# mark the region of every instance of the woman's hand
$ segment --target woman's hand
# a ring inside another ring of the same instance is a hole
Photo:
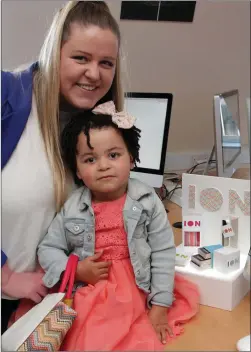
[[[47,288],[45,287],[42,279],[45,273],[37,272],[28,272],[20,273],[14,272],[9,268],[7,262],[2,269],[2,293],[14,298],[18,299],[23,298],[29,299],[35,302],[35,303],[39,303],[42,299],[47,293]]]
[[[103,252],[101,251],[79,262],[77,267],[76,276],[76,280],[79,281],[87,283],[93,285],[95,285],[98,281],[107,279],[108,277],[109,268],[111,264],[111,262],[106,261],[98,262],[98,259],[102,256]]]
[[[168,308],[166,307],[159,306],[155,305],[154,304],[148,314],[148,316],[155,330],[160,341],[164,344],[166,344],[166,336],[167,332],[170,336],[174,336],[172,330],[168,324],[167,316],[167,312]]]

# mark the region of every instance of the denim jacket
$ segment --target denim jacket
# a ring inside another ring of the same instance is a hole
[[[153,304],[167,307],[172,305],[173,299],[173,293],[175,262],[175,249],[173,233],[167,218],[167,214],[161,201],[152,188],[135,179],[129,179],[127,195],[123,211],[124,226],[127,233],[127,237],[130,257],[135,276],[137,286],[148,294],[148,305]],[[80,260],[93,255],[95,248],[95,229],[94,214],[91,205],[91,194],[88,188],[82,187],[74,192],[57,215],[51,224],[47,233],[39,245],[38,250],[38,257],[40,264],[45,271],[44,282],[47,287],[52,287],[59,281],[61,274],[65,269],[69,253],[73,252],[79,255]]]

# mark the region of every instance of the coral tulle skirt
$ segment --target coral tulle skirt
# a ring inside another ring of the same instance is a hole
[[[61,348],[61,351],[112,351],[117,350],[124,351],[128,350],[139,351],[139,350],[150,351],[163,350],[164,346],[158,339],[156,334],[148,318],[146,302],[146,294],[140,290],[136,285],[133,270],[129,259],[124,259],[120,260],[113,260],[109,274],[109,279],[98,282],[95,286],[90,285],[77,289],[74,298],[74,309],[77,311],[78,315],[71,329],[68,333]],[[190,319],[197,313],[199,304],[199,294],[196,286],[185,279],[181,276],[175,275],[174,303],[168,310],[168,322],[173,331],[174,337],[180,334],[183,330],[182,325]],[[15,317],[15,320],[26,312],[32,307],[26,302],[21,303]],[[171,340],[171,337],[167,337],[167,342]]]

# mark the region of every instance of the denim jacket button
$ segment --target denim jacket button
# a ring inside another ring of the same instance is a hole
[[[79,226],[77,225],[75,225],[74,228],[75,231],[79,231]]]
[[[87,237],[89,242],[90,240],[91,242],[92,237],[93,236],[89,235]]]
[[[135,210],[136,212],[137,208],[135,206],[132,208],[134,212]]]
[[[137,271],[137,276],[141,275],[140,274],[140,270]]]

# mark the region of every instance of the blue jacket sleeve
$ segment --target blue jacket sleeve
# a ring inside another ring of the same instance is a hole
[[[6,262],[7,261],[7,257],[5,253],[1,250],[1,267],[3,267],[3,266]]]
[[[16,73],[5,71],[1,71],[1,134],[2,138],[1,142],[2,146],[1,155],[2,156],[1,163],[1,168],[3,169],[9,160],[19,141],[24,130],[30,114],[32,104],[33,74],[36,63],[31,66],[31,67],[24,71]]]
[[[11,84],[13,80],[13,73],[6,71],[1,71],[1,101],[2,105],[4,104],[8,97],[8,92],[9,94]]]
[[[9,111],[8,100],[10,96],[11,88],[11,86],[15,87],[14,83],[13,82],[13,73],[5,71],[1,71],[1,120],[4,120],[6,115],[11,111]]]

